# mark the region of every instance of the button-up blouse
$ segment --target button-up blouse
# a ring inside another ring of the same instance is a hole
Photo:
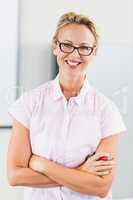
[[[67,101],[61,90],[59,82],[59,75],[57,75],[55,79],[41,85],[29,91],[24,92],[10,107],[8,111],[12,119],[15,119],[29,129],[30,138],[32,150],[33,153],[54,161],[68,167],[74,168],[83,162],[88,155],[92,155],[96,150],[101,139],[125,131],[126,129],[119,111],[115,104],[109,98],[105,96],[91,85],[86,78],[78,96],[72,97]],[[47,188],[38,188],[26,187],[24,188],[25,200],[95,200],[99,200],[101,197],[78,193],[64,186],[59,187]],[[108,200],[112,199],[111,190],[105,199]]]

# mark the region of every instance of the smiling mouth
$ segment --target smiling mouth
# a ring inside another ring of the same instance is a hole
[[[81,64],[81,62],[77,61],[71,61],[67,60],[65,61],[67,64],[68,65],[72,68],[76,68],[77,66]]]

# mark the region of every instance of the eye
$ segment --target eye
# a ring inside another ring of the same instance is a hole
[[[84,51],[90,51],[91,47],[85,46],[81,46],[80,49]]]
[[[89,55],[93,50],[93,48],[91,47],[85,46],[81,46],[79,49],[80,53],[85,55]]]
[[[74,47],[70,44],[68,43],[62,43],[62,46],[65,48],[70,48],[70,49]]]

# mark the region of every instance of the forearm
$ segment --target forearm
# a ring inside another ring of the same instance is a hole
[[[33,187],[44,188],[55,187],[62,186],[60,185],[55,181],[51,179],[45,175],[35,171],[29,168],[16,167],[13,171],[15,172],[12,172],[12,176],[9,179],[9,181],[10,185],[15,186],[26,186]]]
[[[91,195],[100,196],[102,197],[103,185],[103,180],[101,177],[85,172],[81,171],[77,169],[73,169],[65,167],[59,164],[57,164],[48,160],[45,160],[44,163],[44,169],[43,173],[47,175],[49,177],[54,181],[58,182],[61,185],[63,185],[75,191],[82,193]]]

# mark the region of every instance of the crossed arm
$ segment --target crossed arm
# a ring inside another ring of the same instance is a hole
[[[59,164],[37,156],[32,155],[29,137],[29,130],[22,125],[18,122],[14,120],[13,125],[13,130],[12,135],[9,146],[8,157],[8,168],[7,172],[8,172],[9,183],[14,186],[19,186],[42,187],[57,187],[63,185],[75,191],[87,194],[96,196],[105,197],[109,190],[112,183],[113,177],[114,177],[115,167],[111,169],[110,174],[104,176],[100,176],[95,173],[91,173],[91,169],[87,171],[87,166],[88,168],[91,166],[89,162],[84,163],[81,167],[73,169],[64,166]],[[117,136],[115,135],[102,140],[97,149],[96,153],[101,152],[109,152],[113,153],[115,159],[116,151]],[[29,165],[30,162],[30,167]]]

